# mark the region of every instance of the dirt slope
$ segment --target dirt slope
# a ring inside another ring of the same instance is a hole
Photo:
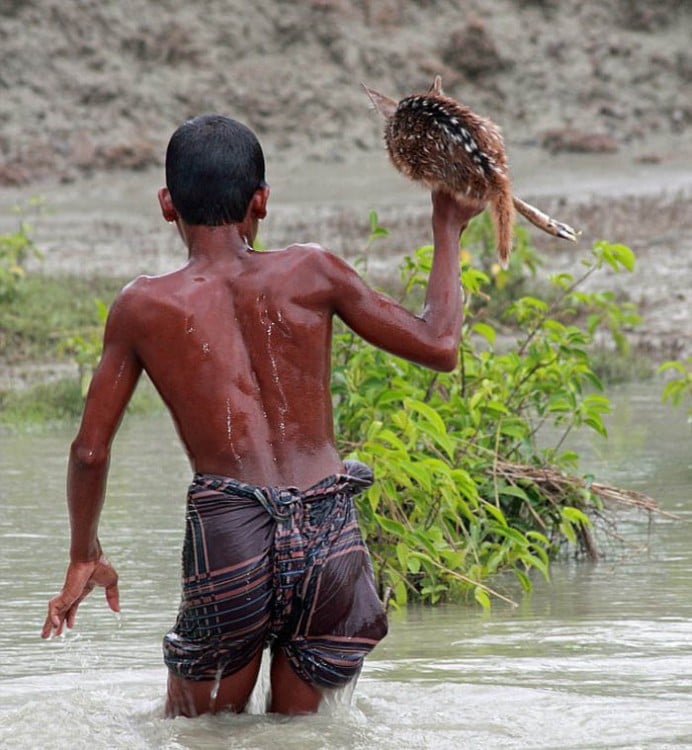
[[[607,150],[626,147],[649,159],[651,136],[675,137],[687,134],[692,123],[692,5],[684,0],[590,0],[578,3],[541,0],[304,0],[297,2],[262,0],[117,0],[0,0],[0,184],[25,184],[37,179],[75,179],[83,174],[116,168],[137,169],[160,163],[163,147],[173,127],[189,116],[214,109],[245,119],[261,136],[272,158],[299,152],[302,158],[330,161],[346,158],[355,151],[379,148],[379,135],[372,125],[359,81],[396,96],[427,88],[435,72],[441,72],[447,91],[502,124],[508,143],[540,143],[550,149]]]

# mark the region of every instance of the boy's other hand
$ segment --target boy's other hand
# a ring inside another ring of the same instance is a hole
[[[70,629],[73,627],[78,607],[81,603],[96,586],[104,587],[108,605],[112,611],[116,612],[120,610],[119,604],[118,575],[116,570],[102,555],[98,560],[85,562],[71,562],[67,569],[64,585],[60,593],[49,601],[48,608],[48,613],[41,632],[42,639],[61,635],[65,626]]]

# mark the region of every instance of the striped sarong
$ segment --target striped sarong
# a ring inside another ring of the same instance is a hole
[[[171,672],[185,679],[206,680],[229,676],[243,667],[266,645],[283,649],[296,673],[307,682],[323,687],[340,687],[358,675],[365,656],[387,633],[386,615],[375,588],[371,561],[356,520],[353,496],[372,484],[372,471],[362,463],[347,460],[343,473],[330,476],[308,489],[260,487],[217,475],[196,474],[188,492],[183,561],[182,601],[175,626],[164,638],[164,660]]]

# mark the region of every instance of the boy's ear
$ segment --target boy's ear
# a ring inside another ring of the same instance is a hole
[[[178,214],[173,204],[168,187],[163,187],[158,192],[158,198],[163,218],[168,222],[175,222],[178,218]]]
[[[270,193],[270,189],[268,185],[258,188],[253,195],[250,205],[251,210],[253,213],[255,218],[260,219],[264,219],[267,214],[267,205]]]

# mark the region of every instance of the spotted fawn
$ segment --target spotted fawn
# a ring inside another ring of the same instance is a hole
[[[501,130],[492,122],[477,115],[467,107],[442,93],[441,76],[437,76],[428,92],[405,97],[398,102],[363,85],[374,106],[385,119],[384,139],[392,164],[407,177],[423,183],[431,189],[444,189],[458,196],[488,203],[495,228],[498,257],[502,266],[506,267],[510,258],[515,209],[537,227],[554,236],[575,241],[579,233],[566,224],[556,221],[541,211],[513,195]]]

